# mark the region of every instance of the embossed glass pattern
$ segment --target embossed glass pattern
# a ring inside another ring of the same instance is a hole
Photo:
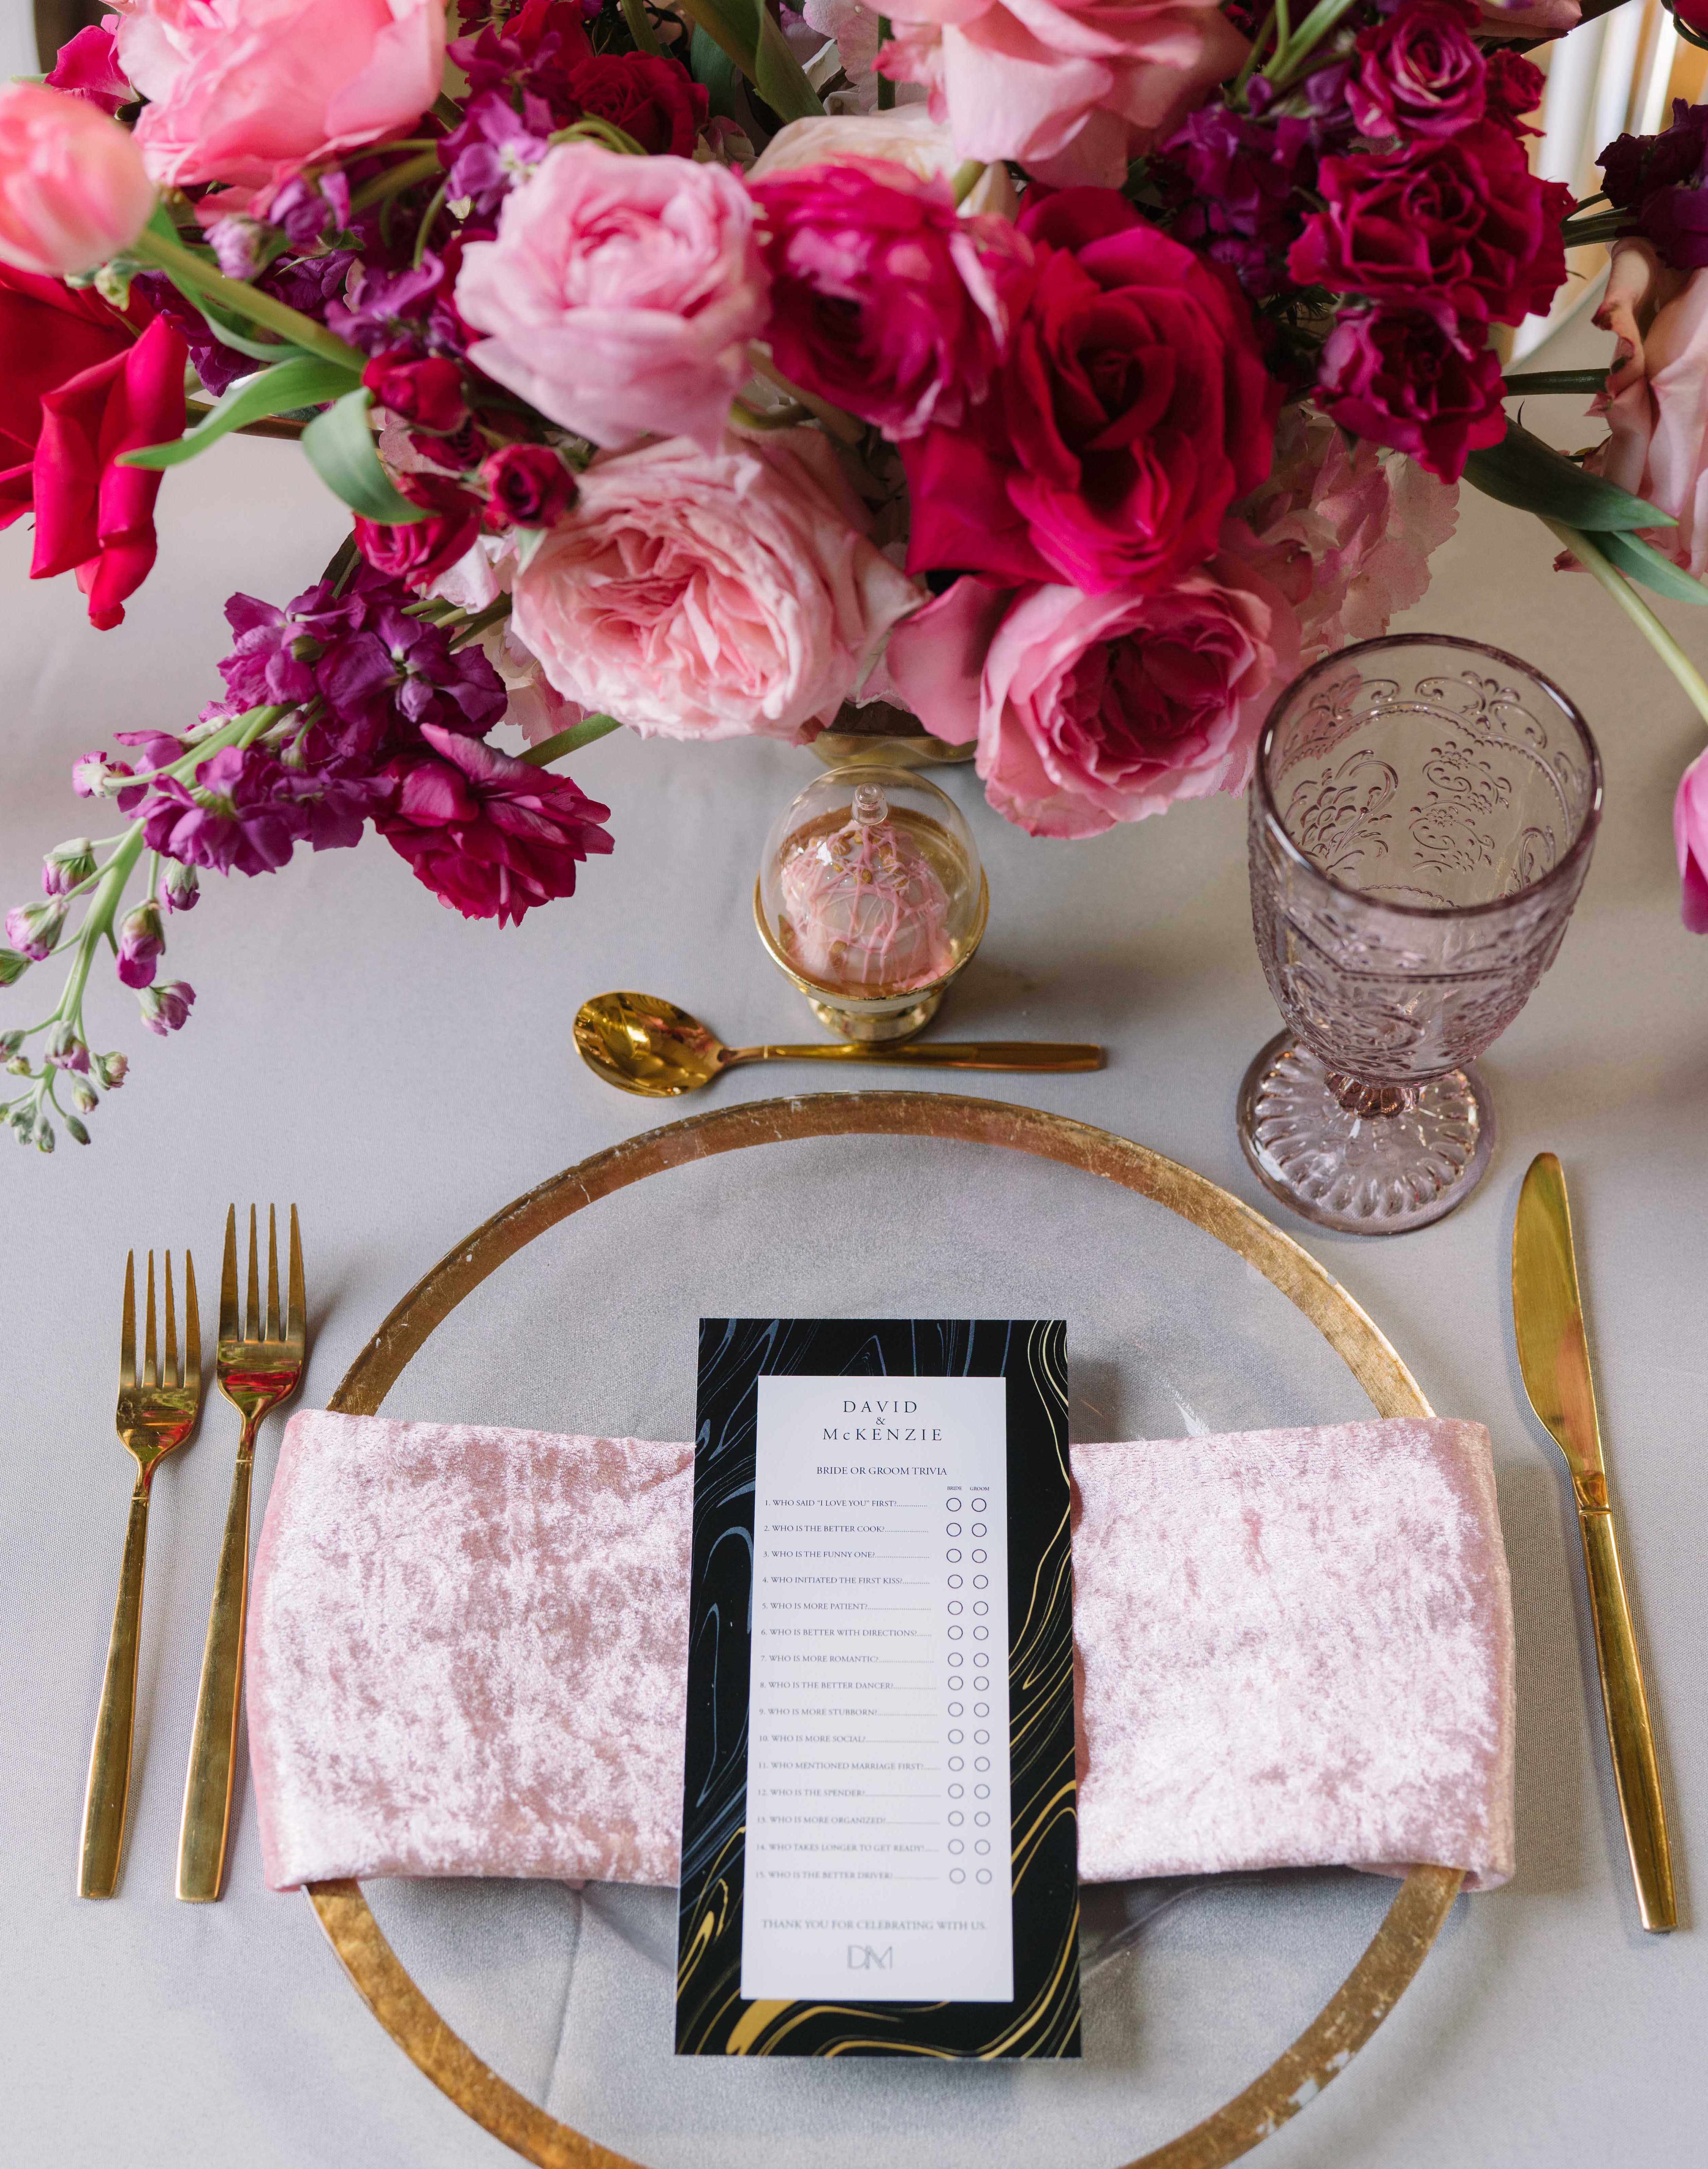
[[[1239,1132],[1249,1162],[1269,1190],[1310,1219],[1353,1233],[1398,1232],[1440,1218],[1468,1196],[1487,1164],[1493,1113],[1473,1060],[1514,1018],[1556,953],[1588,866],[1601,801],[1600,761],[1584,722],[1558,689],[1516,659],[1471,642],[1429,636],[1369,641],[1322,660],[1283,694],[1261,735],[1250,799],[1249,847],[1254,930],[1269,984],[1290,1027],[1254,1061],[1240,1092]]]

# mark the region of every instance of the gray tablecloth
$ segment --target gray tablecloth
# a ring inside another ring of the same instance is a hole
[[[110,1431],[117,1292],[127,1245],[196,1243],[210,1298],[226,1200],[294,1196],[306,1216],[317,1335],[306,1398],[322,1402],[381,1314],[428,1264],[508,1197],[652,1118],[583,1072],[569,1042],[577,999],[611,983],[666,993],[738,1040],[807,1036],[806,1012],[759,951],[748,913],[756,853],[778,806],[813,773],[810,754],[765,745],[646,746],[622,734],[582,757],[577,780],[613,804],[617,856],[589,869],[583,895],[503,934],[443,911],[382,846],[306,860],[277,878],[209,882],[194,918],[173,925],[170,968],[202,990],[190,1027],[168,1044],[140,1032],[116,987],[97,990],[101,1041],[131,1047],[132,1079],[97,1116],[93,1148],[0,1157],[0,1644],[2,2028],[8,2076],[0,2155],[19,2164],[458,2168],[510,2158],[423,2081],[354,2001],[306,1902],[263,1890],[251,1801],[240,1797],[229,1896],[217,1908],[179,1907],[170,1890],[184,1756],[230,1459],[223,1411],[157,1483],[128,1870],[115,1904],[73,1898],[77,1820],[121,1537],[128,1467]],[[1553,575],[1546,539],[1522,516],[1472,496],[1414,626],[1487,637],[1553,672],[1584,706],[1606,756],[1609,808],[1585,895],[1558,965],[1487,1062],[1502,1131],[1483,1190],[1456,1218],[1382,1244],[1297,1232],[1392,1335],[1438,1407],[1490,1424],[1515,1587],[1519,1659],[1519,1873],[1506,1890],[1461,1903],[1414,1987],[1349,2076],[1265,2149],[1274,2164],[1668,2164],[1695,2158],[1708,2102],[1708,1946],[1699,1932],[1652,1941],[1637,1929],[1598,1707],[1575,1529],[1554,1453],[1524,1408],[1511,1347],[1506,1277],[1513,1201],[1533,1151],[1558,1150],[1572,1180],[1616,1495],[1656,1708],[1686,1921],[1708,1783],[1708,1711],[1700,1687],[1708,1450],[1700,1413],[1708,1335],[1708,946],[1679,928],[1668,817],[1675,780],[1704,733],[1668,678],[1587,579]],[[1109,1043],[1105,1073],[1056,1080],[975,1079],[973,1089],[1078,1115],[1158,1147],[1263,1206],[1232,1128],[1238,1075],[1276,1024],[1249,935],[1242,804],[1222,799],[1077,846],[1031,841],[988,814],[966,771],[950,783],[973,818],[992,887],[990,935],[952,1010],[956,1035],[1084,1037]],[[285,600],[318,570],[340,520],[305,466],[277,445],[235,440],[162,491],[161,565],[118,633],[91,633],[72,583],[26,586],[27,530],[0,540],[6,711],[0,791],[0,902],[32,893],[40,851],[88,821],[67,786],[69,759],[128,723],[178,724],[212,692],[229,589]],[[1293,2030],[1251,1983],[1207,2013],[1242,2083]],[[726,1101],[812,1085],[808,1073],[743,1071],[718,1088]],[[1708,660],[1708,628],[1673,610],[1692,651]],[[753,2159],[780,2168],[788,2149],[758,2139]]]

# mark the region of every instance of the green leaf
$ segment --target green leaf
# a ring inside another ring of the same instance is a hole
[[[807,79],[801,64],[789,45],[779,22],[762,0],[748,0],[758,25],[753,79],[761,97],[785,122],[825,114],[823,103]]]
[[[733,61],[697,23],[690,30],[690,72],[694,80],[707,89],[710,112],[724,119],[738,120],[734,97],[740,74]]]
[[[1641,536],[1617,530],[1588,533],[1587,539],[1601,550],[1613,565],[1626,577],[1671,600],[1708,605],[1708,588]]]
[[[367,418],[372,394],[364,386],[346,392],[306,427],[301,441],[304,450],[326,484],[360,516],[381,524],[407,524],[424,519],[426,511],[400,495],[380,465]]]
[[[1470,453],[1464,476],[1477,488],[1502,502],[1590,533],[1674,525],[1672,517],[1613,483],[1588,474],[1516,424],[1508,421],[1505,439],[1494,447]]]
[[[357,381],[351,371],[314,355],[298,355],[231,386],[206,416],[179,439],[120,455],[120,464],[158,470],[183,463],[245,424],[304,407],[313,407],[350,392]]]

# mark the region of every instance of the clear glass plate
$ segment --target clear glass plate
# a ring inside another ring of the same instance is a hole
[[[934,1138],[840,1136],[719,1154],[634,1184],[541,1234],[464,1299],[415,1355],[383,1404],[390,1415],[674,1439],[693,1435],[696,1324],[700,1315],[1056,1316],[1067,1319],[1073,1437],[1088,1441],[1365,1419],[1372,1404],[1323,1335],[1253,1265],[1168,1207],[1091,1174],[1008,1149]],[[398,1958],[444,2018],[502,2077],[561,2122],[654,2169],[727,2169],[882,2161],[888,2169],[1083,2169],[1125,2162],[1187,2128],[1250,2081],[1320,2011],[1374,1934],[1397,1889],[1389,1879],[1326,1870],[1086,1888],[1083,1895],[1084,2056],[1078,2065],[678,2060],[671,2054],[674,1891],[503,1882],[368,1882],[364,1893]]]

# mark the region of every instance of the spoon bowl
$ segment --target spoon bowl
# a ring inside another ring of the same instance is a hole
[[[609,992],[589,999],[578,1009],[574,1023],[574,1042],[583,1060],[602,1079],[618,1089],[649,1098],[675,1098],[703,1088],[725,1070],[744,1063],[771,1059],[864,1063],[959,1069],[1058,1073],[1101,1069],[1104,1051],[1096,1044],[1038,1042],[854,1042],[729,1047],[690,1013],[662,999],[630,990]]]

